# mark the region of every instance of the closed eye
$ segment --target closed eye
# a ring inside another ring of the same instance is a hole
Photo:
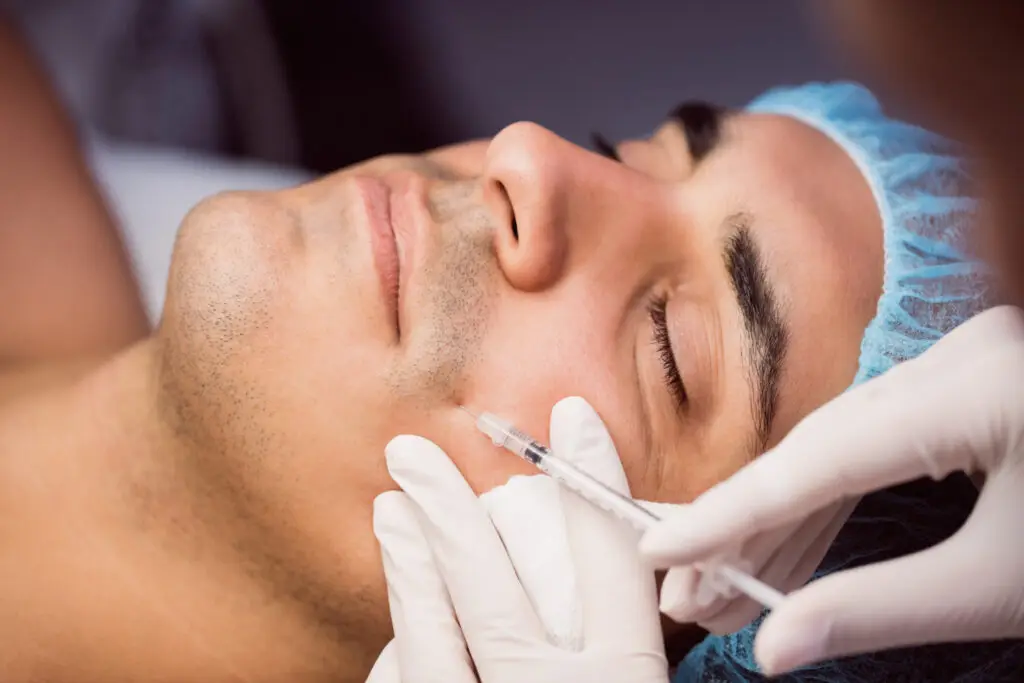
[[[684,410],[688,399],[688,395],[677,365],[670,338],[667,321],[667,305],[668,301],[666,295],[656,295],[648,305],[648,312],[651,320],[654,333],[654,340],[662,367],[665,383],[673,397],[679,410]]]

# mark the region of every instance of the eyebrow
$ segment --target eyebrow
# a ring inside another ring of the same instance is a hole
[[[746,345],[744,356],[753,412],[756,444],[758,454],[766,448],[778,407],[780,379],[789,344],[789,333],[782,316],[775,291],[768,277],[766,267],[750,231],[751,215],[737,212],[725,220],[728,229],[723,252],[723,260],[743,319]]]
[[[716,105],[700,100],[690,100],[684,102],[676,107],[669,113],[668,118],[678,123],[684,134],[687,143],[688,151],[695,166],[717,148],[722,136],[723,123],[727,113],[725,109]]]

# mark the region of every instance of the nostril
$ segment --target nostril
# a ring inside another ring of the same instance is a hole
[[[505,184],[497,180],[496,185],[509,212],[509,224],[513,238],[518,242],[519,236],[518,226],[514,208]]]

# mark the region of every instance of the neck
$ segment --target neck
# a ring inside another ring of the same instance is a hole
[[[279,598],[245,552],[239,518],[217,500],[216,487],[190,465],[198,460],[196,450],[162,414],[157,342],[151,339],[131,349],[76,382],[33,394],[31,399],[6,404],[0,413],[0,482],[1,556],[18,560],[0,563],[0,605],[13,605],[18,617],[0,618],[0,665],[7,681],[178,680],[344,680],[356,659],[332,634],[326,633],[290,602]]]

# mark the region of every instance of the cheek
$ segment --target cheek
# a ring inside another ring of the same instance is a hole
[[[378,491],[387,483],[382,447],[401,425],[393,424],[396,404],[383,379],[395,356],[386,342],[389,327],[376,290],[376,278],[360,260],[362,246],[343,231],[329,242],[319,231],[307,230],[301,245],[293,245],[288,224],[265,227],[247,221],[229,225],[223,217],[224,202],[199,209],[207,214],[203,222],[189,228],[180,245],[194,250],[192,260],[178,265],[178,297],[170,302],[159,332],[165,353],[165,381],[185,429],[201,442],[233,454],[231,466],[257,473],[282,467],[288,477],[276,477],[275,486],[293,486],[300,492],[334,485],[334,492],[350,488]]]
[[[487,347],[484,360],[472,372],[471,385],[467,387],[463,402],[473,412],[490,412],[507,419],[537,439],[549,443],[548,425],[551,407],[563,396],[582,393],[575,368],[569,364],[570,357],[559,353],[557,349],[541,349],[531,345],[504,340]],[[536,474],[536,468],[518,459],[514,455],[496,447],[474,429],[472,437],[466,441],[465,446],[451,453],[474,490],[481,493],[503,484],[514,474]],[[470,416],[463,414],[466,424],[470,426]]]
[[[508,419],[535,438],[550,444],[549,425],[551,408],[562,398],[575,395],[584,397],[602,417],[612,434],[628,446],[619,449],[628,473],[640,469],[632,445],[638,442],[631,418],[637,408],[631,403],[632,382],[622,380],[623,359],[616,354],[611,333],[601,333],[599,324],[591,324],[582,316],[572,321],[561,311],[547,323],[543,322],[544,312],[501,316],[489,332],[478,361],[471,371],[460,400],[474,412],[487,411]],[[471,427],[469,416],[457,410],[459,422],[467,425],[474,432],[474,437],[449,451],[472,486],[479,493],[505,483],[513,474],[535,474],[538,470],[513,455],[497,448]],[[537,334],[514,322],[518,320],[530,320],[532,329],[545,331]]]

